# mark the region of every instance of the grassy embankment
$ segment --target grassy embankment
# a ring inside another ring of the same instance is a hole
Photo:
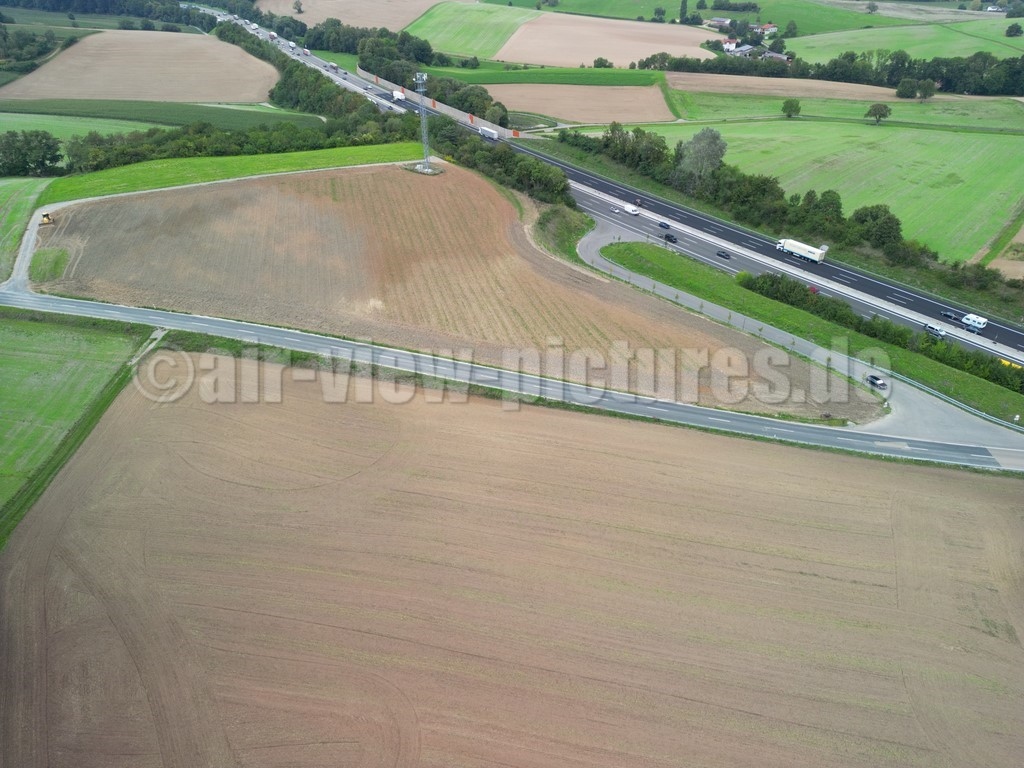
[[[35,204],[36,196],[50,183],[50,179],[4,178],[0,180],[0,282],[6,280],[10,275],[22,237]]]
[[[801,58],[810,62],[824,62],[835,58],[847,51],[904,50],[914,59],[968,57],[979,51],[991,53],[998,58],[1010,58],[1024,55],[1024,37],[1010,38],[1005,36],[1006,28],[1013,22],[993,13],[994,18],[946,24],[931,24],[885,29],[862,29],[800,37],[787,41],[787,46]]]
[[[28,114],[36,116],[57,116],[103,120],[134,121],[124,130],[143,130],[151,125],[178,126],[199,122],[207,122],[222,129],[243,130],[262,124],[275,125],[290,122],[304,128],[323,125],[318,116],[257,105],[240,105],[222,106],[142,101],[55,99],[31,100],[0,100],[0,113],[6,113],[1,118],[5,123],[16,114]],[[39,117],[40,125],[51,117]],[[87,132],[85,127],[79,134]]]
[[[828,349],[832,348],[838,338],[848,343],[848,354],[858,358],[864,350],[881,350],[889,357],[893,371],[979,410],[1009,422],[1024,409],[1024,395],[1020,395],[961,371],[956,370],[921,355],[854,332],[803,311],[764,297],[740,287],[732,276],[658,246],[640,243],[621,243],[604,247],[602,254],[608,259],[632,271],[747,316]]]
[[[150,332],[149,328],[0,308],[0,442],[5,446],[0,455],[0,549],[13,529],[91,430],[130,378],[130,369],[124,364]]]
[[[378,145],[267,155],[173,159],[152,161],[55,180],[41,196],[39,204],[43,205],[84,198],[163,188],[258,175],[415,160],[422,156],[421,144],[407,142],[398,144]]]
[[[716,15],[756,23],[773,21],[783,30],[790,19],[795,21],[801,34],[809,35],[848,29],[857,29],[870,25],[877,27],[906,25],[914,22],[887,17],[881,12],[868,17],[866,13],[825,5],[808,0],[758,0],[759,12],[746,13],[715,11],[710,8],[700,11],[696,9],[696,2],[690,2],[688,13],[700,13],[705,20]],[[630,3],[619,0],[561,0],[556,7],[543,6],[548,11],[633,20],[640,16],[650,20],[656,7],[665,8],[667,19],[676,19],[679,13],[679,3],[668,3],[663,0],[634,0]],[[482,0],[488,4],[534,9],[537,0]]]

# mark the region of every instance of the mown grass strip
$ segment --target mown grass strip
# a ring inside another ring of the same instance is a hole
[[[63,274],[68,262],[69,255],[66,250],[57,248],[39,248],[34,253],[29,269],[29,276],[31,281],[37,283],[47,282],[59,279]]]
[[[204,121],[224,130],[243,130],[263,124],[277,125],[291,122],[302,127],[322,126],[322,121],[314,115],[270,108],[240,109],[229,106],[140,101],[53,99],[23,100],[0,99],[0,113],[47,115],[131,121],[140,123],[136,130],[144,130],[151,125],[180,126]]]
[[[857,357],[866,350],[881,350],[890,358],[892,370],[971,407],[1005,421],[1012,422],[1014,415],[1024,412],[1024,397],[964,372],[956,370],[921,355],[854,332],[803,311],[766,298],[740,287],[733,278],[713,268],[657,246],[640,243],[621,243],[604,247],[602,254],[608,259],[632,271],[791,334],[795,337],[809,340],[826,349],[832,349],[839,339],[849,346],[847,354]]]
[[[40,197],[39,205],[102,196],[267,174],[416,160],[422,156],[421,144],[406,142],[397,144],[365,146],[268,155],[173,159],[152,161],[71,177],[56,179]]]
[[[650,86],[664,82],[664,73],[659,71],[619,69],[587,69],[532,66],[528,69],[513,69],[495,68],[494,65],[477,69],[427,67],[425,71],[433,77],[442,77],[454,79],[470,84],[532,84],[606,86]]]
[[[22,237],[39,193],[50,183],[51,179],[34,179],[8,178],[0,180],[0,282],[6,280],[10,275]]]

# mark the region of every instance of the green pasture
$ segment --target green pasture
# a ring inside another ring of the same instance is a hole
[[[39,29],[29,29],[25,31],[44,32],[46,28],[53,28],[56,35],[61,27],[73,31],[80,29],[117,29],[120,22],[124,19],[130,19],[137,27],[143,19],[139,17],[84,13],[74,13],[75,19],[69,19],[66,11],[55,12],[0,5],[0,12],[13,19],[12,30],[14,25],[21,25],[37,27]],[[177,24],[182,32],[196,33],[200,31],[183,24]],[[158,30],[164,22],[152,20]]]
[[[0,309],[0,443],[5,447],[0,453],[0,546],[21,515],[12,513],[7,505],[20,489],[35,478],[75,426],[88,417],[99,396],[141,343],[144,334],[137,329],[118,330],[89,327],[83,324],[57,324],[22,319],[26,313]]]
[[[83,136],[94,131],[102,135],[118,134],[144,130],[153,127],[168,127],[149,123],[142,123],[133,121],[46,115],[42,114],[3,114],[0,118],[4,131],[25,131],[38,130],[45,131],[59,139],[66,140],[74,136]]]
[[[10,275],[23,234],[35,205],[36,196],[50,183],[50,179],[20,178],[0,178],[0,282],[6,280]]]
[[[338,65],[340,69],[343,69],[349,72],[355,72],[358,61],[358,54],[353,54],[339,53],[321,50],[315,50],[311,52],[324,61],[333,62]]]
[[[957,370],[922,355],[854,332],[804,311],[756,294],[739,286],[734,278],[716,269],[661,247],[642,243],[621,243],[603,247],[602,255],[623,267],[767,324],[828,349],[837,337],[849,342],[849,353],[854,356],[867,349],[882,349],[888,354],[893,370],[979,410],[1008,421],[1024,407],[1024,396],[962,371]]]
[[[496,62],[482,62],[478,69],[470,69],[459,67],[428,67],[424,69],[432,78],[445,77],[476,85],[522,83],[537,84],[586,85],[603,86],[647,86],[662,83],[664,79],[664,72],[646,70],[575,68],[531,66],[525,69],[506,69],[504,64]]]
[[[966,57],[980,51],[988,52],[999,58],[1010,58],[1024,55],[1024,37],[1007,38],[1004,31],[1013,21],[1000,17],[957,23],[917,25],[892,28],[849,31],[796,38],[787,42],[787,48],[792,50],[801,58],[810,62],[824,62],[837,57],[847,51],[863,52],[875,50],[904,50],[914,59]]]
[[[989,99],[983,98],[959,98],[947,101],[940,98],[922,102],[915,100],[888,101],[894,112],[888,124],[907,123],[1019,133],[1024,133],[1024,102],[1010,98]],[[736,94],[707,93],[672,90],[667,93],[671,108],[685,120],[710,121],[737,119],[782,118],[781,108],[785,97]],[[873,102],[838,98],[799,98],[801,113],[799,120],[817,117],[831,119],[860,120]]]
[[[700,13],[704,20],[719,16],[757,22],[759,16],[762,23],[775,22],[782,30],[790,20],[796,21],[800,34],[816,34],[871,26],[878,27],[907,24],[912,22],[886,17],[880,14],[869,15],[865,12],[858,12],[818,3],[813,0],[758,0],[761,13],[741,13],[713,10],[709,1],[707,10],[697,10],[695,0],[689,0],[688,13]],[[625,19],[635,19],[640,16],[647,20],[653,17],[655,7],[665,8],[667,20],[678,19],[680,6],[678,2],[665,2],[661,0],[561,0],[556,7],[543,6],[544,10],[557,12]],[[512,7],[534,8],[537,0],[511,0]],[[489,4],[508,7],[510,0],[482,0]]]
[[[62,116],[103,120],[136,121],[128,130],[143,130],[152,125],[179,126],[204,121],[224,130],[243,130],[262,124],[274,125],[290,122],[302,127],[322,126],[322,121],[314,115],[249,104],[243,109],[235,105],[216,105],[142,101],[55,99],[29,100],[2,99],[3,93],[0,89],[0,121],[6,125],[11,113]]]
[[[539,15],[537,11],[505,6],[445,2],[434,6],[405,30],[415,36],[428,40],[434,49],[445,53],[492,58],[501,48],[512,34],[525,22]]]
[[[86,174],[55,179],[40,197],[39,205],[91,197],[163,188],[266,174],[417,160],[423,156],[420,143],[407,142],[395,144],[364,146],[267,155],[189,158],[150,161]]]
[[[729,146],[725,160],[746,172],[775,176],[788,194],[834,189],[841,194],[846,215],[864,205],[885,204],[902,220],[904,235],[922,241],[938,251],[944,262],[964,261],[983,248],[1018,213],[1021,205],[1020,167],[1024,167],[1024,141],[1021,136],[905,128],[884,124],[826,123],[786,120],[715,124]],[[702,126],[658,124],[643,127],[666,137],[669,147],[691,138]]]

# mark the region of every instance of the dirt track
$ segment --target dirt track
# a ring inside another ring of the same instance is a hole
[[[434,404],[324,404],[320,382],[293,383],[291,374],[267,369],[263,381],[284,380],[281,404],[209,403],[210,379],[175,404],[155,406],[129,387],[19,527],[0,559],[0,763],[17,768],[195,766],[275,767],[513,765],[627,768],[687,764],[715,766],[1017,766],[1024,742],[1024,657],[1019,640],[1024,614],[1020,481],[909,467],[550,410],[503,411],[499,401]],[[253,394],[252,387],[220,387],[219,396]]]
[[[439,177],[429,178],[392,166],[269,177],[99,201],[64,209],[57,225],[44,232],[42,245],[66,249],[71,254],[65,279],[47,286],[54,291],[138,306],[152,306],[321,331],[413,349],[430,350],[513,369],[538,370],[529,360],[539,359],[549,376],[594,381],[593,367],[632,355],[630,381],[613,381],[609,386],[760,413],[792,413],[817,419],[823,411],[861,423],[879,415],[879,400],[861,398],[833,375],[829,380],[795,357],[782,366],[791,390],[779,398],[727,390],[726,366],[733,362],[751,364],[769,349],[750,336],[716,326],[660,301],[544,254],[531,245],[511,203],[483,178],[451,166]],[[750,372],[751,387],[769,383],[758,371]],[[696,369],[704,354],[720,362]]]
[[[272,65],[254,58],[236,46],[222,42],[213,36],[116,30],[88,36],[37,70],[0,89],[0,98],[19,99],[96,99],[195,102],[256,103],[266,101],[270,90],[278,80],[278,74]]]

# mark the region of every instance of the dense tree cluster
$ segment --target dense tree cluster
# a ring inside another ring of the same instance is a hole
[[[703,60],[686,57],[676,57],[664,52],[639,60],[635,66],[640,69],[816,79],[864,84],[895,88],[905,79],[934,82],[941,92],[981,95],[1024,95],[1024,57],[1000,59],[988,52],[979,52],[967,57],[913,59],[904,50],[891,51],[847,52],[827,62],[811,64],[798,58],[789,63],[778,60],[724,56]]]
[[[37,34],[22,30],[10,32],[4,24],[0,24],[0,63],[0,69],[7,71],[20,72],[24,73],[32,71],[37,66],[36,61],[54,51],[59,46],[53,32],[49,30],[42,34]]]
[[[860,207],[847,218],[839,193],[833,190],[787,196],[775,177],[747,174],[724,162],[725,145],[717,131],[706,127],[688,142],[679,142],[671,151],[661,135],[638,128],[628,131],[614,122],[601,136],[588,136],[576,130],[562,129],[558,140],[589,153],[603,155],[655,181],[712,204],[741,222],[779,234],[783,232],[809,240],[853,248],[884,258],[888,265],[905,269],[932,270],[950,287],[991,292],[1001,300],[1019,301],[1024,293],[1024,280],[1004,279],[999,271],[978,264],[940,265],[936,252],[920,242],[904,239],[901,222],[885,204]]]
[[[448,157],[463,166],[475,169],[504,185],[521,191],[542,202],[562,204],[574,208],[575,202],[571,195],[567,177],[561,170],[534,157],[513,151],[508,144],[489,145],[477,135],[466,131],[449,117],[432,117],[429,124],[430,142],[434,152]]]
[[[757,276],[746,273],[737,274],[737,281],[744,287],[762,295],[798,308],[872,338],[923,354],[946,365],[985,379],[1018,393],[1024,393],[1024,369],[1003,364],[1000,359],[980,350],[968,349],[940,340],[877,316],[867,319],[858,314],[851,306],[841,299],[810,291],[804,283],[783,275],[767,272]]]
[[[42,176],[53,175],[58,168],[62,158],[60,142],[46,131],[33,130],[31,131],[10,131],[0,134],[0,176]]]

